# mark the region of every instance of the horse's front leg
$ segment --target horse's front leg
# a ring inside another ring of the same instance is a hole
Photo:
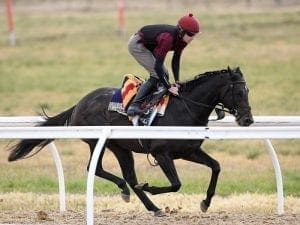
[[[112,182],[116,184],[122,191],[121,190],[121,195],[122,199],[126,202],[129,202],[130,200],[130,192],[129,188],[128,188],[125,180],[104,170],[102,166],[102,162],[105,150],[105,146],[104,146],[99,157],[98,162],[96,168],[95,175],[99,177],[103,178]],[[90,163],[93,153],[94,149],[96,145],[96,141],[92,140],[93,141],[89,141],[90,151],[91,152],[90,157],[89,164],[88,162],[87,170],[89,170]]]
[[[117,148],[111,148],[111,150],[115,155],[120,165],[123,176],[133,190],[141,201],[142,201],[144,205],[149,211],[153,211],[155,216],[165,216],[165,215],[162,210],[157,207],[140,188],[136,188],[137,183],[138,185],[137,179],[136,172],[135,174],[134,160],[132,152],[130,150],[123,148],[118,145],[113,145]]]
[[[173,160],[169,155],[165,154],[156,154],[155,158],[162,170],[167,177],[171,184],[171,186],[163,187],[149,186],[149,184],[147,183],[139,184],[135,187],[145,191],[146,191],[154,195],[157,194],[172,192],[176,192],[180,189],[181,185]]]
[[[213,196],[214,196],[218,178],[220,171],[220,166],[218,162],[219,161],[217,161],[211,157],[200,148],[195,151],[190,155],[186,157],[183,158],[183,159],[197,163],[203,164],[211,168],[212,170],[212,174],[207,192],[207,196],[206,199],[201,202],[200,206],[202,211],[206,212],[211,203],[211,200]]]

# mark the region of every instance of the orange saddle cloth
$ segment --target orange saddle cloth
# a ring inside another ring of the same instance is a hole
[[[136,94],[139,88],[144,81],[144,80],[134,75],[130,74],[126,74],[125,76],[124,74],[124,79],[122,84],[122,88],[117,90],[112,98],[111,102],[109,104],[108,110],[111,111],[115,111],[125,115],[127,115],[125,110],[132,100]],[[167,107],[169,99],[169,95],[165,95],[159,102],[156,106],[157,108],[157,115],[159,116],[163,116]]]

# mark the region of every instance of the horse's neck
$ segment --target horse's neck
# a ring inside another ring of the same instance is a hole
[[[205,104],[214,106],[218,103],[217,102],[219,91],[215,79],[214,79],[207,81],[207,82],[197,86],[190,92],[189,97],[194,101],[200,102]]]
[[[219,90],[217,78],[209,80],[208,81],[197,86],[186,95],[186,97],[190,99],[196,103],[191,103],[189,105],[193,111],[193,114],[197,115],[198,120],[200,120],[204,123],[200,125],[205,125],[208,121],[208,119],[214,108],[218,102]],[[210,107],[201,106],[201,104],[204,104],[208,106]],[[195,104],[197,103],[201,103],[199,104]]]

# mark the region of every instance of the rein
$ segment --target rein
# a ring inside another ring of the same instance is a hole
[[[236,108],[235,99],[233,94],[233,90],[234,84],[243,83],[245,83],[245,81],[238,81],[234,82],[231,82],[223,97],[223,100],[228,93],[231,90],[233,98],[233,109],[228,109],[230,110],[224,109],[224,105],[219,103],[215,106],[209,105],[204,103],[195,101],[188,98],[186,98],[180,95],[176,96],[177,97],[182,100],[183,103],[190,116],[199,121],[199,119],[195,117],[186,103],[186,101],[187,101],[195,105],[211,109],[215,109],[218,115],[218,112],[226,112],[231,114],[235,116],[236,118],[238,115],[238,111]],[[209,120],[210,121],[217,121],[223,119],[223,117],[219,117],[219,115],[217,119]],[[246,110],[251,110],[249,109],[248,109]],[[220,107],[215,107],[218,106]]]
[[[187,101],[194,104],[194,105],[201,106],[212,109],[218,109],[218,110],[232,114],[234,114],[236,110],[235,109],[231,110],[224,109],[224,106],[220,103],[219,103],[215,106],[219,106],[222,108],[218,108],[211,105],[206,104],[192,100],[179,95],[175,97],[179,97],[177,98],[181,99],[186,105],[185,101]]]
[[[186,101],[187,101],[194,104],[195,105],[212,109],[215,109],[216,113],[218,110],[219,112],[221,111],[230,113],[232,112],[223,108],[225,107],[221,104],[219,103],[216,105],[222,107],[220,108],[219,108],[209,105],[199,102],[194,101],[190,99],[186,98],[182,96],[175,96],[182,100],[182,101],[186,109],[190,116],[199,122],[202,122],[196,117],[195,117],[193,113],[190,109],[186,103]],[[218,115],[217,119],[208,120],[211,121],[217,121],[223,119],[223,117],[219,117]]]

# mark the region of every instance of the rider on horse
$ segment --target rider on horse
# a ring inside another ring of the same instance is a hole
[[[130,39],[128,45],[129,52],[131,53],[138,63],[142,65],[150,74],[150,78],[142,84],[138,92],[127,110],[127,115],[132,116],[142,114],[143,110],[140,108],[140,104],[151,91],[155,90],[159,83],[162,83],[165,88],[174,95],[178,95],[178,85],[174,86],[170,84],[168,71],[164,65],[164,61],[166,56],[169,51],[175,51],[172,60],[172,69],[175,81],[178,83],[179,79],[180,57],[183,49],[193,40],[195,36],[200,30],[200,25],[198,20],[191,13],[180,18],[177,26],[162,24],[144,26],[135,34]]]

